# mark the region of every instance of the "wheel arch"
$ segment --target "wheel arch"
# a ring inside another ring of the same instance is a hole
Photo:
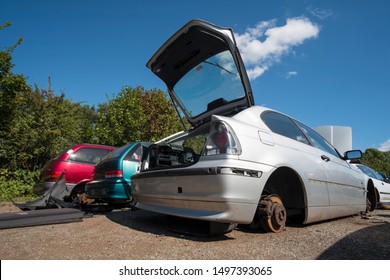
[[[379,192],[370,178],[367,183],[367,200],[368,198],[370,205],[370,209],[368,210],[372,211],[376,208],[380,200],[380,196]]]
[[[87,180],[83,180],[77,183],[72,190],[70,194],[70,197],[74,198],[78,194],[84,193],[85,191],[85,187],[88,182],[90,182],[90,180],[86,179]]]
[[[275,170],[268,179],[264,188],[262,195],[269,195],[274,194],[278,195],[281,199],[286,209],[288,218],[293,218],[298,219],[296,222],[303,223],[306,217],[307,201],[307,197],[305,188],[304,183],[300,175],[293,169],[289,167],[280,167]]]

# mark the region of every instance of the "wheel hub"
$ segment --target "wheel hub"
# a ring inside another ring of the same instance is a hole
[[[271,232],[279,232],[284,230],[287,217],[286,210],[281,200],[278,196],[274,195],[268,195],[270,196],[265,196],[261,198],[259,205],[258,212],[260,216],[260,220],[261,224],[266,231]]]

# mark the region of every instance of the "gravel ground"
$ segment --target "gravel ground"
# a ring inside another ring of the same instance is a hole
[[[368,217],[353,216],[305,226],[288,225],[285,231],[276,234],[250,231],[238,228],[223,235],[208,237],[174,232],[169,230],[167,216],[141,210],[132,212],[128,209],[122,209],[103,214],[95,214],[91,217],[85,217],[79,222],[28,227],[4,229],[0,229],[0,260],[50,260],[54,259],[65,260],[104,260],[111,259],[126,260],[133,259],[140,260],[144,259],[151,260],[163,259],[168,260],[250,260],[255,259],[282,260],[304,260],[325,259],[338,260],[342,259],[357,260],[390,259],[390,244],[388,240],[390,229],[390,210],[376,210]],[[1,204],[0,213],[19,211],[10,204]],[[188,222],[187,229],[191,230],[199,226]]]

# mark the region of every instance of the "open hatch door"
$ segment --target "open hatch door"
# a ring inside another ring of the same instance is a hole
[[[219,27],[201,20],[192,20],[175,33],[152,57],[146,66],[167,85],[168,91],[174,103],[185,116],[190,124],[195,127],[209,120],[212,115],[230,115],[254,105],[253,95],[246,71],[235,41],[232,29]]]

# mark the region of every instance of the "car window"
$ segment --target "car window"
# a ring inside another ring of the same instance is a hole
[[[377,179],[377,177],[374,171],[368,167],[364,165],[356,165],[361,171],[370,177]]]
[[[126,145],[125,145],[107,154],[104,158],[105,160],[108,159],[120,157],[124,152],[125,150],[129,148],[130,145],[132,145],[132,144],[128,144]]]
[[[106,154],[110,152],[110,150],[101,149],[89,148],[81,148],[72,154],[69,159],[72,161],[82,162],[95,164],[99,162],[101,158],[105,156]]]
[[[57,160],[64,155],[66,153],[70,154],[74,152],[73,151],[71,148],[73,147],[68,147],[64,149],[58,154],[54,157],[52,158]]]
[[[199,154],[201,153],[206,141],[208,134],[203,134],[184,140],[183,145],[182,143],[183,148],[187,148],[192,150],[196,153]]]
[[[190,71],[175,85],[174,90],[175,94],[188,111],[188,114],[192,117],[197,116],[209,110],[208,105],[217,100],[223,100],[224,103],[228,103],[245,97],[245,92],[241,82],[239,74],[235,65],[234,59],[229,51],[224,51],[209,58],[196,66]]]
[[[336,149],[329,143],[319,134],[312,129],[305,125],[301,123],[296,121],[296,122],[301,129],[307,136],[307,137],[312,145],[335,156],[340,158],[340,156]]]
[[[386,182],[386,176],[383,174],[379,172],[375,172],[377,178],[382,181]]]
[[[269,111],[262,114],[261,118],[263,121],[273,132],[301,142],[309,145],[309,141],[303,133],[293,121],[288,117],[284,115],[274,112]]]
[[[305,125],[286,116],[276,112],[269,111],[264,113],[261,117],[265,124],[274,132],[279,134],[301,142],[307,144],[308,144],[327,152],[337,157],[340,157],[339,153],[335,149],[332,145],[327,142],[323,137],[312,129]]]
[[[138,144],[129,151],[124,158],[124,160],[130,161],[134,161],[137,162],[141,161],[142,156],[143,148],[140,144]]]

